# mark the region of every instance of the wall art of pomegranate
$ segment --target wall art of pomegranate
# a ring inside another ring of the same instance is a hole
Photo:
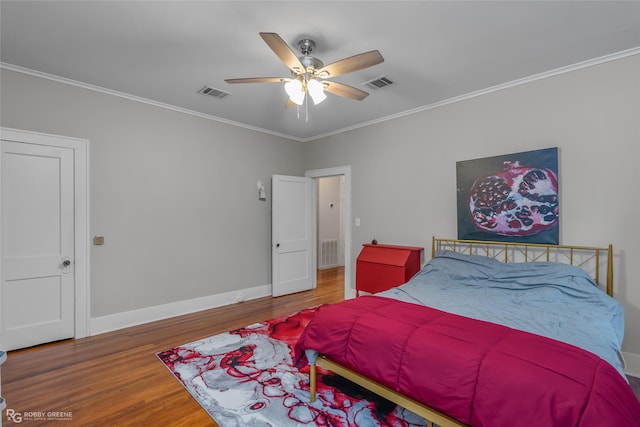
[[[557,148],[545,149],[465,161],[457,162],[458,220],[458,237],[462,239],[514,241],[557,244],[559,233],[559,192],[557,158]]]
[[[471,189],[469,197],[469,212],[476,226],[485,231],[502,235],[515,235],[526,236],[538,233],[555,225],[558,221],[558,184],[556,174],[549,169],[526,166],[522,166],[517,162],[505,162],[505,169],[478,178]]]

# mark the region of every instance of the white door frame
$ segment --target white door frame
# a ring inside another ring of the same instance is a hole
[[[74,264],[75,268],[74,338],[81,338],[89,335],[90,267],[89,261],[90,253],[89,224],[89,141],[85,139],[74,138],[15,129],[0,127],[0,139],[15,142],[67,148],[74,150],[74,206],[75,224],[74,237],[75,255]]]
[[[344,204],[343,208],[344,216],[344,240],[345,244],[344,257],[344,295],[345,299],[351,298],[355,297],[355,290],[351,285],[351,194],[351,165],[336,167],[323,169],[311,170],[305,172],[305,176],[314,179],[324,177],[344,175]],[[314,197],[312,211],[316,213],[317,207],[317,198]]]

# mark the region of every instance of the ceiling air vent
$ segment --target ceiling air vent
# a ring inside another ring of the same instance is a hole
[[[384,76],[381,76],[369,81],[362,83],[365,85],[373,89],[379,89],[384,87],[389,86],[394,84],[394,82]]]
[[[225,97],[231,93],[219,89],[207,86],[204,86],[203,88],[198,91],[198,93],[214,97],[220,99],[224,98]]]

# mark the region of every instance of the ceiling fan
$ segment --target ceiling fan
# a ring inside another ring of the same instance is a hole
[[[303,56],[299,57],[277,33],[261,32],[260,35],[266,43],[291,71],[291,77],[266,77],[226,79],[226,83],[260,83],[285,82],[285,90],[289,96],[287,103],[288,106],[302,105],[307,95],[311,97],[316,106],[326,98],[325,91],[338,96],[360,101],[367,97],[368,93],[348,85],[327,80],[326,79],[367,68],[383,62],[384,59],[378,50],[371,51],[348,57],[325,66],[323,62],[311,55],[315,47],[315,41],[305,38],[296,43]]]

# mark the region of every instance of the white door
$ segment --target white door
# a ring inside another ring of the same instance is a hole
[[[302,177],[275,175],[272,178],[272,295],[277,296],[313,289],[316,283],[314,246],[315,234],[315,214],[313,210],[313,202],[315,195],[313,179]]]
[[[0,348],[7,350],[17,349],[74,336],[74,151],[69,148],[3,141],[0,156],[1,250],[2,274],[0,287]]]

